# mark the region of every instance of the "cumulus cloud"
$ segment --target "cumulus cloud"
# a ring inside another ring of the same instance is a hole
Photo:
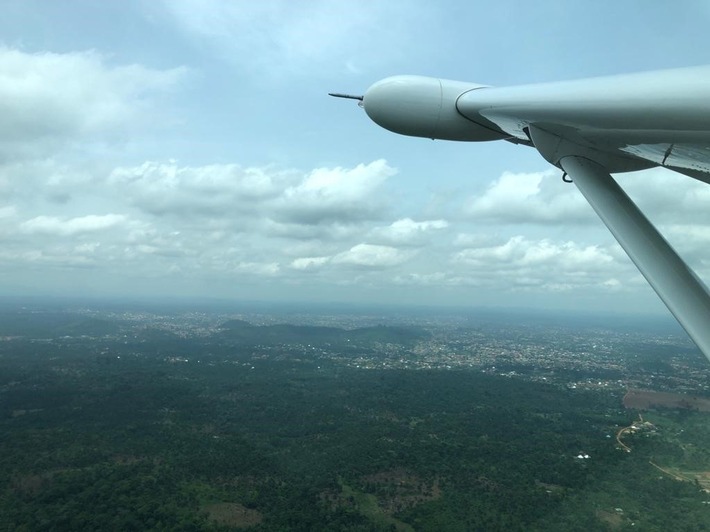
[[[200,166],[200,167],[180,166],[174,162],[146,162],[138,166],[117,168],[109,176],[107,182],[118,189],[135,205],[152,214],[171,214],[181,216],[196,214],[201,214],[209,216],[226,211],[251,210],[260,202],[279,194],[279,183],[283,178],[282,173],[264,168],[243,168],[233,164]]]
[[[440,219],[417,222],[409,218],[404,218],[395,221],[386,227],[375,229],[372,233],[373,237],[377,238],[394,245],[424,245],[428,239],[430,234],[449,227],[449,223],[445,220]]]
[[[710,202],[710,186],[703,182],[660,168],[655,168],[645,171],[619,175],[617,180],[630,196],[654,222],[665,224],[677,224],[681,223],[710,226],[710,212],[707,207]]]
[[[444,272],[435,272],[431,273],[411,273],[395,276],[393,282],[397,284],[404,285],[433,286],[440,286],[448,284],[450,281],[450,277]]]
[[[635,271],[624,254],[613,245],[610,249],[597,245],[586,245],[570,241],[555,242],[549,239],[532,239],[517,235],[505,241],[474,248],[467,248],[452,254],[451,261],[454,270],[460,270],[459,266],[465,266],[467,274],[491,285],[497,285],[504,289],[510,287],[520,290],[553,291],[564,291],[573,289],[594,287],[617,290],[619,286],[618,276],[622,276],[628,279]]]
[[[490,184],[483,194],[472,197],[465,208],[465,214],[474,219],[508,224],[525,223],[549,224],[554,223],[585,223],[594,221],[595,215],[575,186],[562,182],[560,171],[550,170],[545,172],[527,173],[514,173],[506,172]]]
[[[319,168],[312,171],[299,183],[284,190],[283,194],[275,206],[277,216],[285,220],[305,224],[316,224],[323,221],[334,220],[347,221],[377,217],[378,210],[382,205],[380,199],[373,194],[386,179],[396,174],[396,170],[388,165],[385,160],[380,159],[367,164],[361,164],[349,169],[339,167],[333,168]]]
[[[174,161],[150,162],[116,168],[105,175],[86,179],[80,171],[72,172],[72,168],[40,163],[35,188],[52,191],[50,195],[25,194],[26,186],[12,189],[6,206],[0,206],[0,237],[5,248],[4,260],[14,263],[103,265],[103,269],[152,276],[168,271],[177,276],[209,276],[209,272],[223,276],[249,276],[284,279],[327,267],[333,282],[338,282],[337,272],[355,267],[374,270],[403,261],[406,255],[393,247],[358,244],[373,226],[374,220],[387,216],[382,184],[395,172],[383,159],[350,167],[319,167],[308,171],[284,170],[272,166],[244,167],[232,163],[199,166],[181,165]],[[54,196],[80,194],[68,201],[54,201]],[[77,216],[77,210],[93,209],[93,214]],[[423,229],[443,225],[437,222],[422,224]]]
[[[56,217],[44,216],[38,216],[20,224],[20,228],[23,232],[31,234],[39,233],[44,234],[62,236],[68,236],[83,233],[90,233],[105,230],[116,226],[124,222],[127,218],[123,215],[111,214],[105,215],[90,215],[66,219]]]
[[[393,247],[361,243],[354,246],[348,250],[333,257],[332,261],[337,264],[344,264],[362,267],[373,268],[384,268],[394,266],[402,263],[408,259],[410,254]]]
[[[521,174],[505,173],[490,183],[483,193],[473,196],[468,201],[464,211],[468,220],[484,223],[498,229],[517,224],[525,224],[530,232],[534,226],[545,226],[546,233],[553,224],[563,228],[574,226],[575,237],[583,240],[590,235],[590,231],[597,231],[596,241],[611,241],[601,230],[603,226],[574,185],[561,183],[558,171]],[[706,260],[708,243],[710,243],[710,211],[706,208],[710,200],[710,188],[705,183],[658,168],[640,172],[616,175],[616,180],[689,264],[706,277],[710,269]],[[490,250],[490,235],[460,233],[454,240],[456,246]],[[604,251],[617,263],[627,261],[619,246],[608,246]],[[494,247],[496,254],[521,248],[510,240],[507,245]],[[538,253],[553,253],[549,246],[538,249]],[[564,260],[571,258],[568,250]]]
[[[522,236],[514,236],[504,243],[488,247],[468,249],[457,252],[454,256],[454,260],[475,266],[496,264],[508,267],[530,266],[550,266],[564,270],[582,269],[591,267],[596,268],[610,263],[614,260],[608,252],[595,245],[584,246],[571,242],[554,243],[547,239],[537,240],[529,240]]]
[[[341,238],[349,234],[349,225],[381,217],[381,210],[386,204],[379,192],[381,185],[397,172],[382,159],[350,168],[337,167],[333,168],[321,167],[308,172],[262,167],[243,168],[234,164],[197,166],[181,166],[174,162],[147,162],[137,166],[116,168],[105,182],[135,207],[151,215],[179,217],[184,223],[199,223],[212,229],[231,230],[247,229],[262,231],[270,235],[291,238]]]
[[[40,250],[24,250],[19,252],[11,250],[6,250],[0,251],[0,263],[16,263],[25,268],[48,267],[72,268],[83,269],[89,267],[93,267],[97,265],[97,261],[92,257],[92,251],[80,250],[73,249],[61,246],[53,246]]]
[[[337,220],[325,221],[317,225],[313,224],[305,224],[294,222],[286,222],[276,221],[269,218],[262,221],[260,228],[267,237],[299,240],[304,242],[311,241],[340,241],[347,240],[357,235],[362,231],[362,227],[358,224],[351,221],[343,221]],[[273,215],[269,210],[268,215]]]
[[[528,223],[541,224],[563,224],[597,223],[596,215],[573,184],[562,183],[559,170],[552,169],[544,172],[522,173],[504,172],[500,177],[490,182],[483,192],[472,196],[467,200],[464,210],[469,219],[504,224]],[[662,224],[677,224],[681,222],[710,225],[710,213],[707,208],[710,198],[710,188],[704,183],[661,168],[614,176],[620,185],[651,219]]]
[[[329,261],[331,257],[303,257],[295,259],[291,262],[291,268],[298,270],[315,270]]]
[[[46,172],[42,186],[57,195],[71,187],[86,194],[82,210],[93,214],[76,216],[77,204],[48,201],[44,211],[26,197],[11,194],[0,209],[2,247],[0,269],[23,264],[63,269],[79,268],[121,275],[124,271],[143,278],[200,279],[216,278],[227,285],[236,281],[273,287],[358,285],[364,288],[417,286],[425,290],[445,289],[457,294],[481,290],[497,293],[549,294],[555,292],[587,291],[613,293],[646,288],[624,254],[598,222],[589,228],[577,226],[564,238],[550,236],[558,229],[547,223],[517,227],[474,218],[424,216],[411,205],[400,214],[401,205],[388,202],[386,182],[396,172],[383,159],[350,167],[320,167],[305,171],[272,167],[243,167],[236,164],[182,165],[174,161],[152,162],[116,168],[103,178],[88,179],[68,166]],[[670,232],[684,237],[688,248],[700,251],[710,240],[710,234],[698,225],[679,223],[667,226]],[[543,201],[544,177],[519,194],[534,203]],[[645,191],[644,202],[655,198]],[[600,245],[596,235],[605,235]]]
[[[240,272],[262,276],[272,276],[277,275],[280,271],[280,265],[276,262],[269,262],[265,263],[255,262],[243,261],[234,265],[234,270]]]
[[[142,123],[146,125],[148,116],[154,115],[150,105],[156,95],[174,87],[185,77],[186,70],[182,68],[162,71],[150,69],[140,65],[111,66],[105,58],[97,52],[51,53],[28,53],[15,49],[0,46],[0,148],[6,159],[30,150],[33,154],[40,147],[80,137],[110,135],[129,124]]]

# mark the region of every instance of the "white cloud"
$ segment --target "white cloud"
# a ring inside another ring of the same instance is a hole
[[[245,273],[260,276],[273,276],[278,274],[281,268],[278,263],[274,262],[264,263],[243,261],[235,265],[235,270]]]
[[[276,216],[288,221],[304,224],[315,224],[325,221],[352,221],[377,217],[382,206],[382,200],[375,193],[386,179],[396,174],[396,170],[390,167],[385,160],[380,159],[367,164],[360,164],[350,169],[340,167],[332,168],[317,168],[304,177],[300,183],[286,188],[276,204]]]
[[[390,247],[358,243],[372,228],[372,218],[387,217],[386,202],[380,201],[382,184],[395,172],[383,159],[349,168],[316,168],[310,171],[283,170],[270,166],[245,168],[235,164],[188,166],[173,162],[152,162],[116,168],[102,176],[86,179],[81,171],[72,172],[72,165],[38,164],[34,187],[52,191],[51,195],[25,194],[26,187],[15,187],[0,213],[6,222],[0,235],[5,251],[0,257],[0,266],[25,262],[56,266],[89,265],[102,269],[106,275],[128,273],[152,279],[169,269],[172,275],[188,279],[215,276],[224,279],[266,278],[297,284],[300,276],[314,270],[324,271],[331,283],[340,283],[342,272],[357,267],[373,271],[402,262],[408,255]],[[78,208],[111,209],[110,214],[75,215]],[[54,201],[54,196],[77,194],[64,201]],[[443,225],[437,222],[422,227]]]
[[[214,277],[224,283],[269,283],[270,287],[341,286],[361,286],[376,290],[394,286],[418,286],[425,290],[443,290],[456,295],[478,290],[504,294],[540,294],[589,292],[612,294],[647,288],[599,223],[593,226],[597,234],[577,225],[564,239],[552,225],[516,227],[514,237],[509,226],[486,224],[486,230],[466,219],[423,217],[409,206],[404,212],[412,216],[396,216],[402,204],[384,200],[387,180],[395,171],[383,160],[347,167],[319,167],[309,171],[285,170],[273,166],[245,167],[234,164],[191,166],[173,162],[152,162],[116,168],[103,179],[89,179],[69,165],[57,169],[47,162],[41,187],[53,190],[52,196],[71,190],[83,192],[86,208],[93,203],[111,214],[75,215],[77,199],[49,204],[48,213],[32,216],[31,196],[10,195],[0,213],[3,217],[1,268],[11,264],[84,269],[155,278],[166,275],[187,281]],[[689,224],[668,225],[669,231],[685,239],[688,249],[702,251],[710,236],[701,226]],[[602,233],[604,245],[594,244]],[[538,194],[532,186],[526,194]],[[554,239],[539,235],[558,234]]]
[[[710,212],[707,207],[710,202],[710,186],[705,183],[662,168],[655,168],[646,171],[620,175],[616,177],[617,181],[630,196],[654,222],[677,224],[682,223],[703,224],[710,225]]]
[[[163,93],[177,85],[185,76],[185,69],[179,68],[164,71],[154,70],[139,65],[111,66],[103,56],[96,52],[52,53],[30,53],[0,46],[0,149],[5,158],[16,158],[23,153],[49,147],[75,138],[91,136],[93,142],[101,135],[112,135],[128,125],[149,124],[150,117],[155,117],[151,104],[156,94]]]
[[[383,159],[349,168],[318,167],[310,171],[285,170],[270,166],[245,168],[235,164],[195,166],[181,165],[174,161],[152,162],[116,168],[103,179],[91,181],[67,167],[53,172],[50,165],[44,179],[60,192],[71,189],[82,190],[89,202],[99,201],[127,214],[72,216],[72,202],[52,204],[52,214],[28,217],[27,204],[18,207],[10,196],[11,208],[3,209],[9,232],[2,235],[6,249],[0,261],[68,267],[90,267],[154,278],[167,271],[176,279],[195,279],[207,276],[228,280],[259,279],[296,286],[316,282],[331,286],[359,284],[370,288],[407,285],[431,288],[537,293],[595,289],[607,292],[623,291],[629,284],[628,260],[616,246],[602,247],[576,240],[537,239],[530,236],[506,236],[504,226],[476,234],[467,220],[394,216],[394,203],[382,201],[385,182],[396,172]],[[45,237],[63,237],[64,246]],[[13,223],[17,234],[27,235],[21,239],[12,236]]]
[[[252,211],[261,202],[280,193],[279,186],[284,177],[280,172],[266,168],[245,168],[232,164],[198,166],[200,167],[180,166],[174,162],[163,163],[155,162],[146,162],[138,166],[118,168],[111,173],[107,182],[121,191],[133,203],[143,210],[155,214],[170,214],[183,217],[197,215],[210,216],[227,211],[237,212]]]
[[[331,259],[328,257],[301,257],[293,260],[291,264],[291,268],[298,270],[314,270],[327,263]]]
[[[544,292],[549,291],[564,291],[580,288],[603,287],[611,290],[617,287],[618,277],[622,276],[627,279],[635,272],[625,255],[616,253],[614,245],[610,250],[597,245],[585,245],[569,241],[555,242],[548,239],[533,240],[522,236],[514,236],[504,242],[466,249],[454,253],[451,258],[453,271],[459,271],[463,265],[468,276],[503,290],[509,289]]]
[[[609,277],[617,281],[617,266],[627,267],[629,260],[619,246],[611,244],[612,240],[574,185],[562,183],[556,170],[545,172],[522,174],[504,173],[489,185],[483,193],[470,199],[465,210],[469,220],[485,223],[498,233],[507,226],[523,223],[525,227],[516,227],[516,231],[524,231],[529,235],[549,234],[553,225],[573,236],[574,241],[558,242],[548,239],[532,240],[528,237],[517,236],[501,244],[489,234],[458,233],[453,244],[466,249],[455,256],[455,260],[478,266],[498,261],[500,270],[521,277],[520,268],[551,267],[569,276],[576,267],[580,271],[597,273],[607,267]],[[710,266],[705,259],[710,238],[710,211],[706,208],[710,200],[710,188],[705,183],[662,169],[651,170],[614,176],[621,186],[678,251],[683,258],[704,277],[710,276]],[[589,240],[604,243],[603,247],[581,244]],[[613,284],[605,284],[595,277],[604,289],[611,289]],[[622,282],[626,287],[632,280],[627,275]],[[568,285],[561,283],[556,288]]]
[[[576,187],[561,180],[561,171],[554,169],[542,172],[524,173],[505,172],[497,179],[489,183],[484,192],[470,197],[465,208],[465,213],[472,219],[505,224],[526,223],[548,224],[555,223],[577,224],[597,221],[596,215]],[[667,223],[704,223],[710,225],[710,211],[706,208],[710,200],[710,188],[707,184],[665,169],[656,168],[648,170],[614,176],[619,184],[654,222]]]
[[[407,285],[430,286],[441,286],[447,284],[447,274],[443,272],[436,272],[432,273],[411,273],[403,275],[396,275],[393,280],[396,284]]]
[[[421,245],[425,244],[431,233],[448,228],[450,224],[446,221],[441,219],[417,222],[409,218],[404,218],[395,221],[386,227],[375,229],[372,233],[372,237],[381,239],[385,242],[395,245]]]
[[[601,284],[602,287],[611,291],[617,291],[623,288],[622,282],[615,278],[609,278],[611,279],[604,280]]]
[[[292,222],[279,222],[269,219],[265,219],[259,228],[267,237],[293,239],[303,241],[340,241],[347,240],[360,234],[362,230],[362,225],[346,220],[332,220],[324,221],[317,225]],[[279,216],[281,215],[265,209],[265,214]]]
[[[408,259],[410,254],[389,246],[375,245],[362,243],[354,246],[350,249],[337,255],[332,259],[335,264],[345,264],[364,267],[381,268],[394,266],[402,263]]]
[[[538,223],[543,224],[592,222],[596,216],[574,185],[562,182],[560,171],[550,170],[545,172],[527,173],[503,173],[500,178],[491,183],[483,194],[471,198],[465,208],[465,214],[474,219],[508,224],[521,223]]]
[[[561,270],[570,270],[592,268],[610,264],[614,259],[607,251],[595,245],[583,246],[570,241],[558,243],[545,239],[535,241],[529,240],[522,236],[514,236],[505,243],[488,247],[466,249],[454,254],[454,260],[473,265],[487,265],[499,264],[507,267],[532,266],[536,267],[549,265]]]
[[[63,236],[69,236],[82,233],[88,233],[106,230],[123,223],[126,219],[125,215],[111,214],[105,215],[90,215],[66,219],[56,217],[44,216],[38,216],[20,224],[21,231],[31,234],[43,234]]]
[[[237,223],[252,230],[258,226],[275,235],[310,238],[332,232],[337,237],[348,231],[346,225],[381,216],[381,210],[385,204],[377,193],[387,178],[397,173],[383,159],[366,164],[360,164],[352,168],[334,168],[320,167],[306,173],[269,167],[244,168],[233,164],[196,166],[181,166],[174,162],[163,163],[148,162],[132,167],[116,168],[108,178],[106,183],[145,213],[176,216],[185,221],[199,219],[202,225],[208,220],[222,228],[229,227],[232,231]]]

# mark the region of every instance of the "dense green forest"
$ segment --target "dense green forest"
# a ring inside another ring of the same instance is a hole
[[[655,428],[624,437],[632,452],[620,451],[615,434],[637,418],[637,412],[623,410],[620,393],[606,390],[577,390],[467,370],[358,369],[293,346],[295,341],[328,346],[354,356],[388,342],[411,346],[429,333],[409,328],[370,328],[346,332],[334,328],[258,327],[232,321],[210,334],[186,337],[147,327],[134,335],[107,321],[76,322],[66,319],[55,325],[54,338],[37,339],[28,334],[0,340],[0,529],[7,530],[343,530],[710,530],[707,500],[699,482],[674,479],[673,471],[710,471],[710,419],[707,414],[686,411],[643,413]]]

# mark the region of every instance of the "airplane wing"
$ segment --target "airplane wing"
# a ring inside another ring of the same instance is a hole
[[[528,129],[532,125],[549,129],[585,147],[617,157],[629,157],[637,159],[639,166],[664,166],[710,183],[710,98],[710,67],[696,68],[618,76],[554,84],[546,84],[473,92],[463,96],[456,106],[463,115],[474,121],[483,118],[500,130],[522,141],[531,140]]]
[[[572,180],[665,304],[710,361],[710,292],[614,180],[611,174],[662,166],[710,184],[710,66],[699,67],[604,77],[582,80],[507,87],[490,87],[485,85],[417,76],[396,76],[384,79],[371,86],[362,97],[354,97],[374,122],[391,131],[410,136],[459,141],[482,141],[503,140],[536,148],[547,161],[563,170]]]

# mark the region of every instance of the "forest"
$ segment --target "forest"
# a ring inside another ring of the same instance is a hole
[[[232,321],[214,333],[185,337],[148,327],[133,332],[109,322],[65,320],[51,326],[19,321],[29,332],[0,340],[0,529],[14,531],[55,530],[302,530],[307,531],[431,530],[709,530],[708,496],[698,478],[710,468],[710,419],[706,413],[676,409],[642,413],[653,428],[624,436],[629,453],[617,445],[617,432],[637,420],[639,412],[623,409],[621,393],[604,390],[576,390],[461,369],[445,370],[361,369],[341,364],[343,353],[373,352],[382,343],[411,345],[428,334],[424,329],[377,327],[344,333],[333,328],[258,328]],[[295,347],[294,342],[318,343],[342,357],[332,360]]]

